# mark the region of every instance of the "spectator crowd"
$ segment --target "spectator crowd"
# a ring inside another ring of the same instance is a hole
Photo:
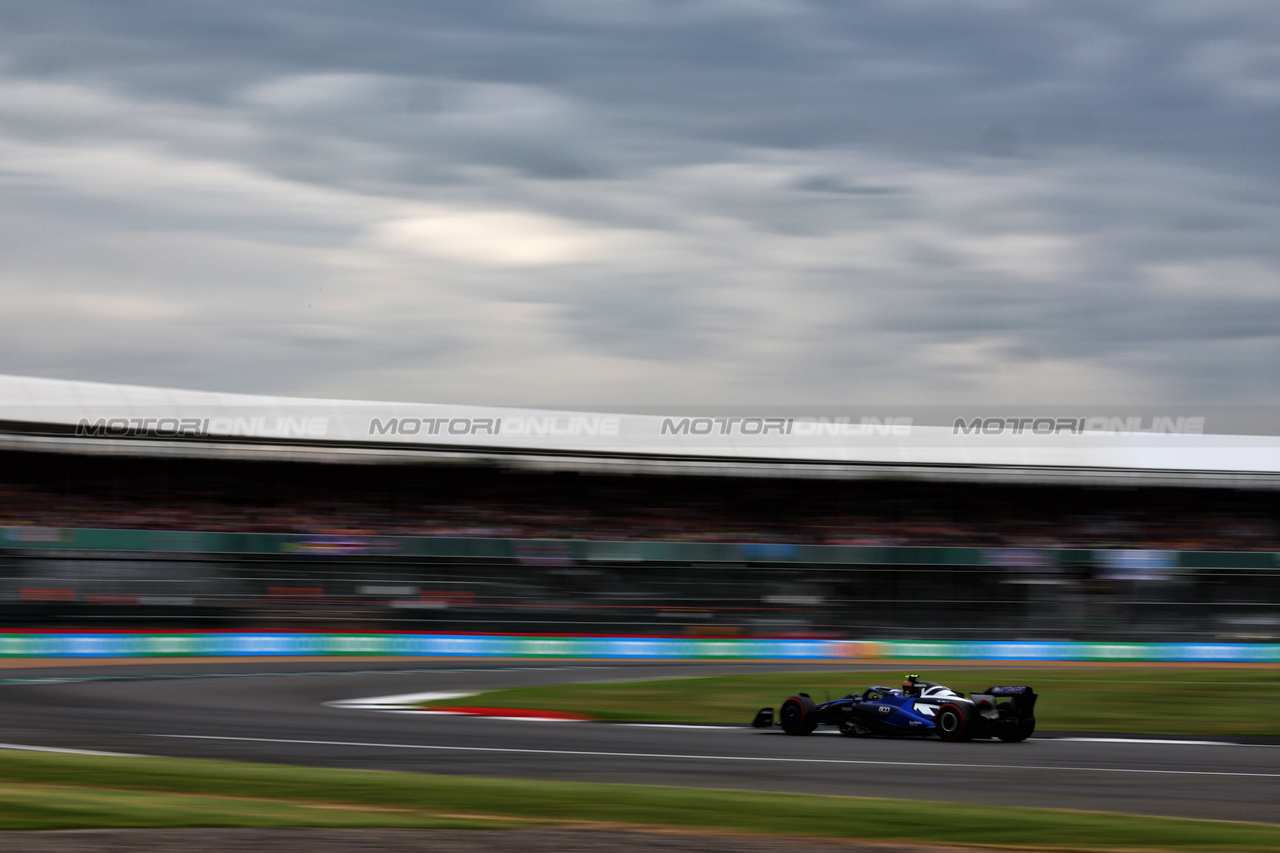
[[[355,465],[73,456],[0,453],[0,526],[111,528],[386,535],[979,547],[1055,547],[1262,551],[1280,550],[1280,501],[1270,492],[1185,487],[1112,488],[874,480],[824,480],[638,475],[590,475],[470,466],[414,465]]]

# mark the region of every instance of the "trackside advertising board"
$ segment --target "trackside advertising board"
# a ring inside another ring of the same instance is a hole
[[[882,659],[1016,661],[1254,662],[1280,664],[1280,644],[1198,643],[971,642],[856,641],[813,639],[734,639],[604,636],[534,636],[439,634],[256,633],[246,632],[174,633],[0,632],[0,658],[121,658],[243,656],[358,656],[363,655],[428,657],[726,660],[827,660]]]

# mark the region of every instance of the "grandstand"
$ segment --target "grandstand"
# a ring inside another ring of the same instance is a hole
[[[240,396],[0,376],[0,610],[8,627],[396,630],[871,638],[1273,641],[1280,632],[1280,501],[1275,437],[1206,434],[1202,424],[1148,422],[1146,430],[1087,430],[1065,418],[1028,418],[1016,433],[1003,418],[962,418],[957,429],[887,418],[843,421],[766,416],[665,417]]]

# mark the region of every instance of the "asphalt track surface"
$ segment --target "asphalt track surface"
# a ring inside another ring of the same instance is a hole
[[[689,786],[1094,810],[1172,816],[1280,823],[1280,742],[1242,743],[1127,735],[1098,741],[1042,732],[1021,745],[984,741],[952,745],[932,740],[849,739],[825,733],[801,739],[745,726],[755,709],[743,708],[744,727],[662,727],[604,723],[526,721],[357,710],[324,704],[356,698],[433,691],[473,691],[538,684],[624,680],[823,668],[798,664],[730,663],[371,661],[346,660],[262,661],[0,670],[0,742],[9,745],[336,767],[534,779]],[[943,667],[930,667],[930,674],[945,682]]]

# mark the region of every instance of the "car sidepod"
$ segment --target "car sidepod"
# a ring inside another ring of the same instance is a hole
[[[895,736],[924,735],[932,733],[934,726],[932,720],[918,710],[910,697],[888,694],[868,696],[852,696],[822,704],[818,707],[824,723],[837,725],[843,734],[875,734]]]

